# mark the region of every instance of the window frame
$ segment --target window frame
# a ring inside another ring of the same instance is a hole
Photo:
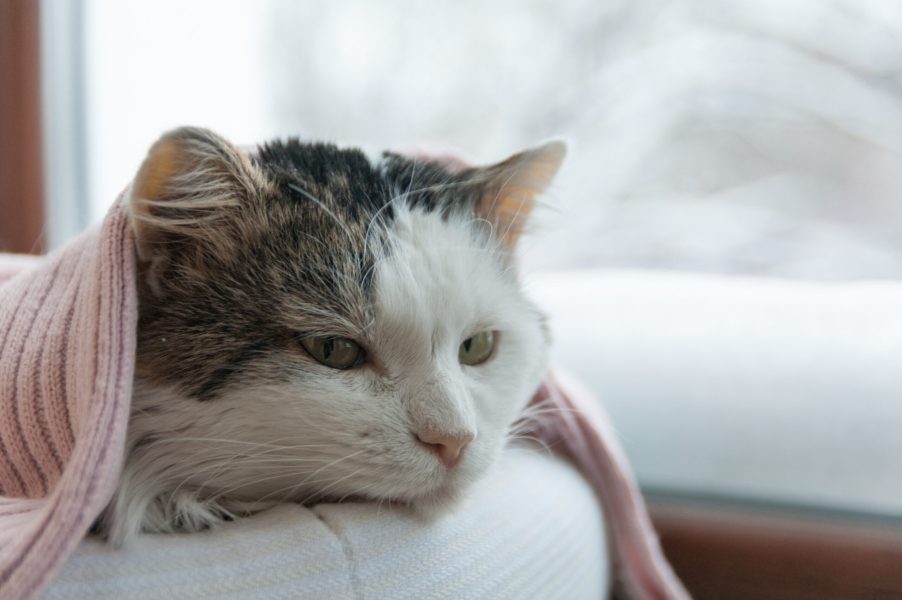
[[[0,3],[0,140],[4,140],[0,147],[0,251],[22,253],[40,253],[45,249],[44,226],[42,144],[41,128],[40,7],[38,2],[26,0],[8,0]]]

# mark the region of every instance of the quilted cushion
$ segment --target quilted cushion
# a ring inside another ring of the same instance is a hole
[[[434,522],[424,522],[401,507],[364,503],[322,504],[307,508],[290,504],[198,534],[145,535],[126,549],[117,551],[94,539],[86,540],[43,596],[47,599],[158,598],[265,598],[352,599],[495,598],[592,599],[604,597],[609,579],[601,510],[589,486],[572,466],[540,449],[509,447],[493,474],[482,481],[455,511]]]

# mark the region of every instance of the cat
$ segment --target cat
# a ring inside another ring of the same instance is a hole
[[[140,532],[196,531],[285,502],[338,501],[349,498],[403,503],[427,514],[453,504],[494,463],[546,368],[548,337],[542,314],[524,295],[514,269],[514,249],[538,196],[546,190],[564,158],[565,145],[555,141],[487,167],[462,167],[458,163],[386,153],[371,159],[360,150],[291,139],[263,144],[254,152],[244,152],[209,130],[185,127],[165,134],[152,146],[128,192],[138,268],[139,320],[136,371],[125,462],[117,490],[95,529],[118,545]]]

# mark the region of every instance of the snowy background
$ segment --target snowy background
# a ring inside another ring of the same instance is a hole
[[[533,269],[604,265],[747,273],[822,279],[902,278],[902,3],[892,0],[603,0],[416,3],[407,1],[340,0],[328,2],[179,0],[85,0],[87,155],[92,218],[97,219],[135,171],[148,146],[164,130],[183,124],[207,125],[241,144],[287,134],[388,148],[426,142],[457,148],[479,161],[493,161],[553,136],[569,141],[571,153],[524,250]]]

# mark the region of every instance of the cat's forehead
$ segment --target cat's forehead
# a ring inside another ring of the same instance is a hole
[[[423,300],[422,295],[438,280],[450,285],[451,268],[461,263],[466,245],[487,241],[486,228],[475,225],[467,201],[452,174],[437,164],[386,153],[376,164],[359,149],[342,149],[330,144],[306,144],[293,140],[263,145],[255,159],[267,177],[271,196],[257,206],[263,212],[252,220],[259,243],[247,246],[248,259],[234,263],[244,271],[260,271],[264,266],[288,283],[271,287],[285,291],[282,297],[286,306],[326,307],[314,327],[347,335],[364,330],[372,320],[375,302],[373,284],[378,278],[396,278],[397,272],[417,272],[416,282],[425,287],[416,291],[404,286],[408,280],[397,281],[398,291],[408,292],[404,305]],[[308,328],[312,318],[307,310],[282,310],[287,320],[302,312]],[[482,239],[473,238],[473,231],[482,231]],[[380,265],[393,265],[395,269],[379,269]]]
[[[443,218],[437,213],[403,205],[398,209],[392,232],[392,249],[376,266],[372,298],[375,314],[375,336],[383,346],[403,350],[420,349],[424,355],[434,353],[439,343],[454,351],[463,339],[479,331],[498,328],[508,315],[504,311],[518,307],[520,298],[515,279],[483,230],[470,219],[454,216]]]
[[[349,224],[369,223],[377,213],[381,220],[376,225],[388,225],[394,214],[389,200],[403,199],[406,204],[428,211],[436,210],[446,213],[456,208],[465,209],[465,194],[459,184],[461,176],[446,169],[440,162],[411,158],[387,152],[379,156],[369,156],[359,148],[343,148],[327,143],[304,143],[294,138],[283,141],[275,141],[261,147],[256,159],[271,182],[276,196],[305,203],[314,200],[326,206]]]

